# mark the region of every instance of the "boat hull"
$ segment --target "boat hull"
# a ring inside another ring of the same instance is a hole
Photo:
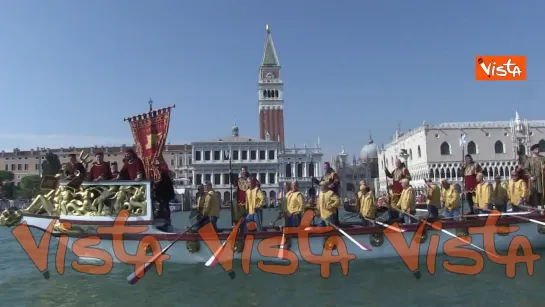
[[[289,241],[289,250],[301,261],[308,259],[309,253],[320,256],[324,251],[324,243],[328,238],[337,237],[346,247],[347,253],[353,255],[355,260],[418,256],[424,256],[431,252],[438,255],[446,253],[456,247],[451,243],[444,245],[452,240],[462,240],[453,237],[443,232],[426,227],[422,237],[418,253],[408,250],[407,243],[416,242],[415,233],[419,225],[407,225],[403,233],[394,232],[385,234],[383,227],[365,227],[357,225],[351,225],[342,229],[363,245],[370,247],[372,251],[364,251],[337,231],[321,234],[310,233],[308,239],[310,250],[304,248],[302,242],[295,235],[287,237]],[[279,244],[282,233],[277,229],[270,228],[266,231],[253,233],[254,241],[250,246],[250,240],[246,239],[246,245],[243,250],[244,242],[242,235],[235,244],[239,249],[233,253],[233,259],[239,260],[243,257],[250,257],[250,262],[266,261],[268,262],[285,261],[277,257]],[[52,232],[53,237],[68,236],[68,248],[74,252],[80,258],[88,260],[96,259],[96,252],[92,249],[75,248],[75,244],[81,244],[83,237],[96,236],[100,238],[100,243],[93,247],[108,252],[114,262],[124,262],[122,256],[114,247],[114,239],[111,234],[96,234],[96,228],[105,225],[82,225],[79,232]],[[169,261],[184,264],[204,263],[212,256],[212,252],[197,233],[182,234],[182,238],[168,250]],[[507,250],[516,236],[522,236],[528,239],[534,249],[545,247],[545,230],[544,226],[513,218],[500,218],[502,225],[518,226],[518,231],[503,235],[495,234],[494,239],[495,246],[497,251]],[[151,225],[142,227],[146,230],[137,234],[125,234],[122,242],[126,253],[134,255],[137,251],[148,248],[141,240],[146,236],[150,236],[159,242],[162,249],[171,244],[181,234],[163,232]],[[485,219],[480,219],[461,222],[443,222],[443,228],[455,236],[467,234],[469,228],[479,229],[490,228],[498,229],[496,225],[485,226]],[[25,216],[24,221],[30,226],[45,231],[53,219]],[[479,248],[486,249],[482,234],[470,234],[471,242]],[[225,241],[228,235],[227,231],[218,235],[221,242]],[[438,244],[430,246],[432,237],[438,237]],[[267,245],[276,250],[269,249],[268,255],[262,253]],[[467,248],[477,250],[477,248],[469,246]],[[403,237],[405,244],[399,240]],[[543,217],[532,217],[537,220]],[[253,252],[248,253],[249,247]]]

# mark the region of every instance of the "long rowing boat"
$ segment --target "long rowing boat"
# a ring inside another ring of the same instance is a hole
[[[100,238],[100,242],[96,247],[109,253],[115,261],[119,262],[113,247],[112,234],[97,233],[97,229],[104,226],[113,226],[117,213],[110,210],[116,207],[127,210],[131,214],[126,220],[126,226],[143,226],[144,232],[123,235],[123,244],[127,253],[134,254],[139,250],[139,243],[146,236],[151,236],[159,242],[163,249],[179,237],[179,242],[169,250],[170,261],[187,264],[206,262],[217,251],[211,251],[197,233],[189,232],[180,236],[184,229],[173,229],[169,232],[161,231],[156,227],[163,222],[153,218],[153,206],[150,190],[150,182],[108,181],[110,182],[84,183],[78,190],[74,190],[63,183],[46,197],[39,195],[26,210],[5,210],[0,218],[0,223],[9,226],[25,225],[43,231],[50,231],[52,236],[57,238],[64,235],[68,237],[68,248],[73,249],[74,244],[81,238],[96,236]],[[400,255],[384,231],[389,226],[381,222],[373,226],[364,226],[352,223],[343,225],[326,233],[309,233],[310,251],[314,254],[321,254],[324,249],[324,243],[330,236],[337,236],[345,242],[348,253],[355,255],[357,260],[396,257]],[[499,217],[500,225],[515,225],[519,227],[518,231],[512,233],[495,235],[495,244],[498,250],[507,249],[515,236],[524,235],[535,248],[545,247],[545,227],[529,220],[545,223],[545,217],[535,214],[527,214],[524,219],[512,215]],[[484,248],[482,234],[468,234],[470,227],[497,227],[484,225],[487,220],[483,217],[462,221],[444,220],[441,227],[455,236],[470,236],[475,249]],[[261,255],[258,248],[260,242],[269,238],[283,236],[282,228],[269,226],[258,232],[252,232],[254,239],[250,262],[263,260],[274,261],[278,258]],[[429,247],[431,234],[439,236],[438,254],[444,253],[443,244],[454,238],[443,231],[427,227],[421,239],[420,250],[421,255],[425,255]],[[303,260],[296,235],[284,235],[287,242],[286,247],[297,255],[299,259]],[[399,225],[406,242],[412,241],[419,224]],[[235,243],[233,259],[240,259],[245,237],[241,236]],[[219,229],[218,238],[224,242],[230,234],[231,229]],[[94,259],[94,254],[79,250],[77,256],[90,260]],[[359,247],[351,239],[371,248],[366,250]],[[48,214],[48,212],[64,212],[58,216]],[[72,227],[65,227],[69,221]]]

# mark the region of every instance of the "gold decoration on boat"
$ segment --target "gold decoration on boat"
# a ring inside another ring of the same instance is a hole
[[[467,228],[457,228],[456,231],[456,236],[459,237],[465,237],[469,236],[469,233]]]
[[[373,247],[377,247],[382,246],[382,245],[384,242],[384,237],[383,233],[375,233],[370,235],[370,243]]]
[[[234,252],[237,253],[242,253],[242,252],[244,248],[244,239],[238,239],[235,241],[234,248]]]
[[[327,237],[324,237],[324,241],[323,246],[324,250],[330,250],[332,251],[337,249],[336,238],[337,237],[331,236]]]
[[[537,225],[537,232],[540,234],[545,234],[545,226],[538,224]]]
[[[124,209],[129,211],[131,216],[143,216],[147,214],[147,197],[145,185],[129,185],[125,186],[113,185],[82,185],[78,189],[68,186],[60,186],[55,189],[51,190],[46,194],[38,194],[32,201],[30,206],[24,212],[34,214],[40,214],[52,216],[64,215],[81,216],[112,216]]]
[[[0,218],[0,226],[5,226],[10,227],[15,226],[19,224],[22,218],[22,215],[21,210],[10,210],[6,209],[1,213]]]
[[[189,253],[193,254],[200,251],[200,241],[196,240],[189,240],[187,241],[186,242],[186,247],[189,252]]]
[[[420,240],[420,243],[425,243],[427,241],[428,235],[427,231],[424,229],[422,232]],[[413,241],[416,241],[417,237],[415,231],[415,235],[413,237]]]

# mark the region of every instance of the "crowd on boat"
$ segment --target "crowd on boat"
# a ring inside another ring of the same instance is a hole
[[[530,156],[519,151],[517,167],[511,171],[509,180],[505,182],[498,176],[493,184],[486,182],[480,165],[474,161],[471,155],[465,155],[462,170],[464,174],[463,187],[443,178],[439,183],[427,178],[425,193],[426,202],[429,219],[449,219],[460,220],[466,214],[462,211],[464,199],[469,206],[468,216],[487,214],[494,210],[506,213],[509,206],[513,212],[526,211],[539,211],[543,213],[543,200],[545,165],[545,157],[541,156],[539,145],[532,145]],[[416,193],[411,184],[411,176],[407,167],[398,159],[395,164],[395,169],[391,171],[385,167],[386,176],[392,180],[385,198],[379,206],[371,187],[361,180],[356,200],[343,206],[347,211],[356,212],[364,225],[373,226],[377,220],[384,221],[395,221],[406,224],[418,222],[416,215]],[[296,180],[284,186],[282,213],[286,226],[294,227],[300,224],[302,214],[307,210],[314,210],[318,221],[316,226],[339,225],[339,210],[341,206],[341,200],[339,196],[339,177],[328,162],[324,162],[324,176],[319,180],[313,177],[313,182],[319,185],[320,190],[317,196],[306,202]],[[237,189],[235,202],[238,214],[234,214],[233,223],[242,217],[246,223],[251,221],[256,223],[258,232],[262,230],[262,208],[265,197],[255,177],[249,178],[247,170],[244,166],[239,176],[232,183]],[[201,188],[197,202],[197,210],[202,226],[210,222],[217,228],[217,220],[219,216],[219,204],[211,183],[207,182]],[[442,216],[438,214],[443,209]]]

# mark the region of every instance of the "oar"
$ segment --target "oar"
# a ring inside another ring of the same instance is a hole
[[[395,227],[391,225],[389,225],[385,223],[375,220],[364,217],[364,219],[370,222],[375,223],[381,226],[392,230],[398,232],[402,233],[406,231],[406,229],[403,229]]]
[[[356,240],[339,227],[320,218],[320,217],[316,217],[319,219],[325,222],[326,224],[331,226],[341,233],[344,236],[354,243],[357,246],[364,251],[372,251],[372,248],[362,244]],[[311,227],[308,227],[304,229],[308,231],[308,229]]]
[[[236,236],[244,217],[241,217],[227,238],[222,245],[211,257],[205,264],[205,266],[210,267],[215,267],[218,263],[219,265],[219,258],[222,253],[224,250],[226,244],[232,240]],[[228,272],[229,277],[232,279],[236,278],[235,272],[232,270]]]
[[[512,212],[506,213],[492,214],[494,213],[486,214],[480,214],[468,215],[464,215],[464,217],[479,217],[498,216],[510,216],[523,215],[527,215],[533,213],[533,212],[528,211],[526,212]],[[457,218],[459,217],[443,217],[440,219],[452,219]]]
[[[432,224],[418,217],[406,212],[402,211],[401,210],[397,208],[393,208],[401,214],[403,214],[421,222],[422,222],[431,227],[435,230],[439,230],[444,233],[454,238],[456,238],[465,243],[473,247],[494,257],[498,257],[497,256],[483,249],[478,246],[473,244],[462,238],[444,229],[440,228],[438,228]]]
[[[287,257],[283,257],[286,255],[285,250],[286,239],[285,236],[285,230],[287,222],[287,214],[284,218],[284,224],[282,230],[282,234],[281,243],[279,247],[279,252],[276,258],[283,259]]]
[[[175,240],[166,247],[158,254],[152,257],[149,262],[146,263],[138,268],[132,273],[127,277],[127,281],[132,285],[136,284],[141,278],[137,276],[148,271],[162,255],[163,255],[189,231],[195,226],[200,223],[200,220],[193,224],[179,235]]]
[[[512,215],[513,217],[530,222],[541,225],[545,226],[545,222],[540,221],[533,219],[527,218],[520,216],[516,215]],[[483,211],[492,212],[489,210],[483,209],[479,209]]]

